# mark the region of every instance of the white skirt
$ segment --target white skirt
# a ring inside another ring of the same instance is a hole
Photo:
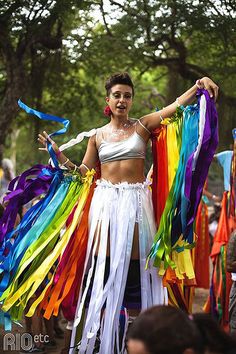
[[[84,306],[89,288],[91,289],[91,295],[83,326],[82,339],[76,352],[92,354],[94,349],[96,338],[99,332],[100,342],[100,348],[99,353],[103,354],[107,353],[113,354],[116,346],[116,353],[124,353],[125,332],[123,336],[122,348],[119,347],[119,322],[120,312],[123,300],[131,256],[135,224],[138,222],[140,263],[141,297],[141,310],[145,310],[153,305],[167,303],[167,293],[162,284],[162,279],[158,274],[158,269],[152,266],[151,261],[145,271],[147,253],[148,254],[150,250],[156,230],[150,189],[148,182],[132,184],[125,182],[114,184],[105,180],[98,180],[90,208],[89,221],[89,234],[83,279],[86,273],[85,286],[81,287],[72,333],[71,347],[75,346],[76,328],[82,319]],[[107,244],[110,251],[110,272],[106,283],[104,285],[104,279],[107,249]],[[95,262],[95,253],[98,248],[97,261]],[[90,282],[93,275],[94,280],[91,288]],[[75,349],[71,348],[70,354],[74,353]]]

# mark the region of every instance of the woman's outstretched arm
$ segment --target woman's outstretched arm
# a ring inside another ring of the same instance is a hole
[[[149,131],[151,131],[159,127],[162,119],[171,117],[175,113],[176,109],[179,105],[188,105],[192,103],[196,97],[196,93],[198,88],[202,88],[206,89],[209,93],[210,97],[214,98],[216,101],[218,94],[218,87],[209,77],[205,77],[197,81],[196,84],[189,89],[176,99],[177,100],[159,111],[146,115],[141,118],[142,122]]]

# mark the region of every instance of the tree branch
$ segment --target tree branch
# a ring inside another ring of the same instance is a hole
[[[23,5],[21,0],[16,0],[15,2],[11,4],[7,10],[0,15],[0,21],[2,21],[7,22],[12,15],[12,13],[16,12],[20,7],[21,9],[22,5]]]
[[[104,7],[103,0],[101,0],[100,4],[100,8],[102,15],[104,24],[108,35],[112,37],[113,35],[110,29],[109,28],[109,27],[106,21],[106,16],[105,16],[106,14],[104,10]]]

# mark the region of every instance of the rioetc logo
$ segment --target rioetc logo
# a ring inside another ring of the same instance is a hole
[[[30,333],[15,333],[17,334],[10,333],[6,333],[3,338],[3,351],[14,351],[18,350],[30,351],[36,344],[36,346],[44,343],[48,343],[49,341],[49,337],[50,336],[41,334],[32,336]]]

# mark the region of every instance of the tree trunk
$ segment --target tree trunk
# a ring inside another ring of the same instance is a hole
[[[26,83],[24,79],[24,72],[23,67],[21,62],[15,58],[11,57],[11,60],[6,63],[7,75],[7,80],[6,85],[5,94],[1,103],[0,108],[0,114],[1,118],[0,121],[0,161],[4,153],[4,146],[6,138],[9,134],[11,130],[12,121],[16,118],[18,111],[19,113],[19,108],[17,103],[18,99],[22,97],[25,91]]]

